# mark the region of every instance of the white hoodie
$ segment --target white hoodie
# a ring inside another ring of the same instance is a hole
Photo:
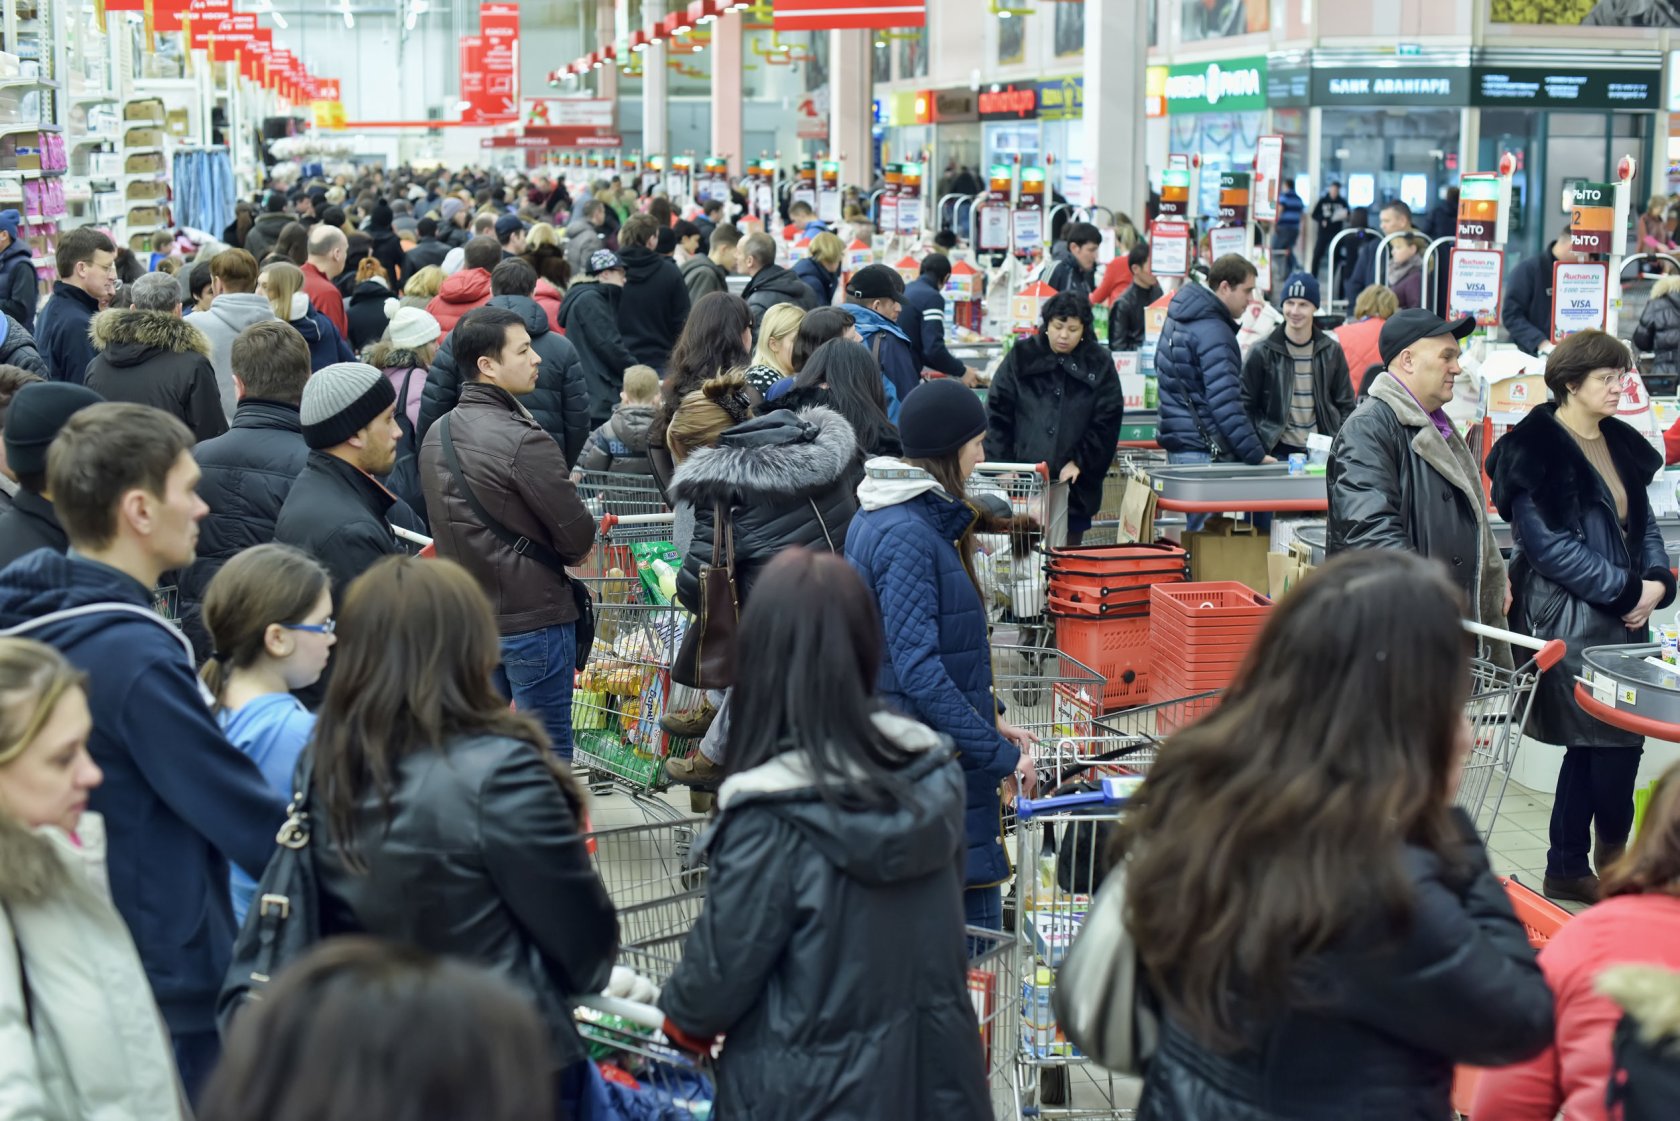
[[[894,457],[882,456],[869,459],[865,464],[865,477],[857,492],[860,509],[868,511],[882,509],[903,503],[923,493],[936,492],[949,497],[948,492],[925,470]]]

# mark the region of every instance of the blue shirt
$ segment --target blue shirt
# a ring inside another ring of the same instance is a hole
[[[315,717],[290,693],[278,693],[255,698],[236,711],[223,711],[218,718],[230,742],[257,764],[270,788],[289,802],[293,791],[293,774],[298,760],[312,733]],[[242,925],[257,885],[255,880],[236,866],[232,868],[230,884],[235,918]]]

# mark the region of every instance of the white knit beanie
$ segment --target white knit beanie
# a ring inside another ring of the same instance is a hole
[[[388,334],[392,345],[406,349],[415,349],[436,342],[442,335],[441,326],[434,317],[423,309],[404,305],[396,298],[388,298],[383,305],[385,314],[389,321]]]

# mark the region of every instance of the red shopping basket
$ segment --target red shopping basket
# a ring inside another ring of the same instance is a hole
[[[1149,618],[1140,614],[1116,618],[1058,611],[1052,599],[1050,614],[1055,621],[1057,650],[1103,675],[1105,683],[1102,701],[1105,710],[1147,704],[1151,695],[1151,671]]]

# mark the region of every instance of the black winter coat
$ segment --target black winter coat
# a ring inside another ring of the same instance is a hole
[[[352,352],[358,356],[368,346],[382,337],[389,325],[389,320],[384,311],[385,300],[394,298],[393,290],[375,279],[358,283],[345,301],[348,326],[348,342]]]
[[[303,338],[309,348],[312,373],[334,363],[356,361],[356,354],[329,318],[323,313],[308,305],[303,317],[291,320],[290,324]],[[294,301],[294,311],[299,305]]]
[[[1262,444],[1269,452],[1277,445],[1287,426],[1294,388],[1295,368],[1284,325],[1280,325],[1274,332],[1254,345],[1244,362],[1242,384],[1244,408]],[[1314,324],[1312,336],[1312,373],[1314,406],[1317,416],[1317,432],[1333,438],[1354,410],[1356,399],[1344,354],[1334,336]]]
[[[1069,492],[1069,513],[1089,518],[1100,508],[1106,472],[1115,458],[1125,399],[1109,352],[1095,342],[1083,341],[1068,356],[1055,354],[1041,332],[1016,343],[1005,356],[993,378],[987,397],[986,456],[994,462],[1046,463],[1053,481],[1068,462],[1076,464],[1080,473]]]
[[[1585,713],[1573,698],[1586,647],[1646,641],[1646,630],[1625,628],[1621,617],[1638,605],[1644,579],[1664,585],[1663,608],[1675,599],[1675,583],[1660,530],[1649,508],[1647,486],[1663,466],[1663,457],[1632,427],[1614,417],[1603,420],[1599,429],[1627,494],[1628,518],[1625,530],[1618,522],[1609,492],[1549,403],[1536,408],[1494,445],[1487,462],[1494,503],[1511,526],[1515,550],[1511,567],[1514,600],[1510,621],[1513,629],[1542,638],[1562,638],[1568,647],[1563,663],[1541,675],[1527,733],[1545,743],[1573,746],[1640,746],[1645,737],[1612,728]]]
[[[170,312],[125,308],[105,310],[93,318],[90,333],[97,354],[87,369],[86,385],[109,401],[154,406],[182,420],[192,431],[196,442],[220,436],[228,427],[214,370],[209,359],[209,342],[195,326]]]
[[[367,789],[356,809],[354,846],[367,871],[350,870],[326,814],[318,814],[317,841],[311,845],[322,896],[323,933],[364,932],[484,965],[534,1000],[551,1033],[555,1070],[586,1058],[570,1011],[570,998],[600,992],[609,978],[619,942],[615,910],[585,850],[579,807],[566,795],[538,748],[517,740],[488,734],[458,737],[441,746],[419,746],[396,763],[389,800],[383,807],[378,791]]]
[[[68,551],[68,537],[58,521],[51,502],[45,498],[20,487],[14,496],[12,507],[0,514],[0,569],[35,550],[45,548],[62,555]]]
[[[810,290],[815,296],[818,306],[826,306],[833,303],[840,283],[839,271],[830,272],[819,263],[815,258],[807,256],[794,263],[792,271]]]
[[[1640,351],[1653,353],[1654,359],[1650,372],[1669,375],[1680,373],[1680,278],[1665,278],[1657,282],[1652,297],[1642,310],[1638,324],[1632,336],[1633,343]]]
[[[561,306],[560,321],[567,338],[577,351],[585,379],[591,424],[597,427],[608,419],[621,398],[624,370],[639,361],[627,348],[619,327],[617,313],[624,294],[620,287],[602,283],[592,278],[583,278],[572,283]]]
[[[403,279],[405,284],[412,276],[423,268],[434,265],[441,266],[449,251],[450,246],[437,238],[423,238],[411,249],[406,252],[403,259]]]
[[[275,525],[273,540],[299,548],[315,557],[332,576],[334,603],[341,603],[348,584],[382,557],[410,552],[391,530],[392,523],[422,533],[423,525],[407,505],[390,493],[379,481],[324,451],[310,450],[305,466],[287,495]]]
[[[259,215],[246,235],[243,248],[253,256],[259,264],[272,250],[285,226],[296,220],[290,214],[269,212]]]
[[[744,607],[758,571],[781,551],[796,545],[842,553],[849,524],[858,506],[851,485],[857,443],[850,425],[835,411],[818,408],[796,414],[780,410],[726,429],[716,446],[695,451],[676,471],[669,488],[673,503],[686,502],[694,508],[694,534],[677,581],[678,599],[693,613],[699,608],[699,567],[711,561],[716,528],[715,510],[720,507],[732,522],[737,600]]]
[[[902,773],[911,793],[899,809],[839,809],[817,797],[793,752],[730,779],[719,794],[719,818],[703,839],[710,869],[705,905],[659,1002],[673,1024],[693,1036],[729,1035],[718,1069],[715,1117],[770,1121],[867,1121],[990,1118],[982,1038],[968,993],[961,895],[964,780],[948,741],[915,721],[881,713],[876,727],[914,753]]]
[[[197,491],[210,510],[200,522],[195,561],[181,573],[178,582],[183,628],[193,640],[201,658],[209,654],[208,638],[199,620],[200,606],[209,583],[221,566],[243,549],[275,540],[276,525],[287,496],[306,463],[310,452],[302,437],[298,406],[247,397],[239,402],[229,432],[198,444],[193,454],[203,474]]]
[[[32,330],[39,298],[39,280],[33,264],[31,247],[27,242],[20,240],[13,243],[0,257],[0,315],[6,315],[22,324],[26,331]]]
[[[617,318],[624,345],[638,362],[663,372],[672,349],[685,324],[690,308],[688,289],[674,261],[644,247],[631,247],[621,252],[627,275],[623,299],[618,303]]]
[[[1414,891],[1411,922],[1398,932],[1386,914],[1372,914],[1301,971],[1301,983],[1314,999],[1251,1031],[1251,1045],[1234,1053],[1218,1053],[1200,1044],[1169,1013],[1159,1050],[1147,1068],[1137,1121],[1435,1121],[1452,1116],[1450,1096],[1455,1062],[1495,1067],[1526,1059],[1552,1043],[1553,998],[1518,919],[1467,817],[1455,810],[1463,837],[1457,869],[1432,851],[1408,845],[1402,858]]]
[[[61,280],[55,283],[51,296],[40,312],[35,332],[36,347],[46,364],[50,380],[84,384],[86,371],[95,354],[89,335],[91,319],[100,309],[96,300],[79,288]]]
[[[1258,464],[1267,453],[1245,411],[1242,397],[1241,356],[1236,337],[1236,322],[1214,292],[1199,284],[1190,284],[1173,293],[1155,358],[1159,395],[1159,443],[1169,452],[1212,451],[1216,458]]]
[[[1550,339],[1552,308],[1554,255],[1550,245],[1541,254],[1524,258],[1510,271],[1501,304],[1501,321],[1520,350],[1530,355],[1538,355],[1539,348]]]
[[[492,298],[487,305],[509,309],[522,317],[540,361],[536,389],[519,401],[561,447],[568,465],[576,466],[589,433],[587,389],[579,353],[567,338],[550,330],[545,311],[530,297],[505,295]],[[421,402],[418,435],[421,440],[437,419],[454,408],[461,395],[462,378],[453,354],[452,334],[443,340],[428,374]]]
[[[817,294],[795,274],[779,265],[771,264],[762,269],[749,280],[742,293],[748,304],[755,341],[765,312],[777,304],[793,302],[810,312],[820,306]]]
[[[378,228],[370,228],[366,232],[371,241],[371,254],[386,268],[392,291],[400,286],[400,280],[403,276],[402,267],[406,252],[402,247],[400,236],[389,226]]]
[[[1146,336],[1145,313],[1149,305],[1163,296],[1163,288],[1157,283],[1146,288],[1135,281],[1117,298],[1109,313],[1109,346],[1114,351],[1136,351],[1142,349]]]
[[[0,328],[4,328],[4,335],[0,339],[0,364],[13,365],[44,377],[49,376],[45,360],[37,347],[34,337],[20,322],[8,315],[0,315]]]

